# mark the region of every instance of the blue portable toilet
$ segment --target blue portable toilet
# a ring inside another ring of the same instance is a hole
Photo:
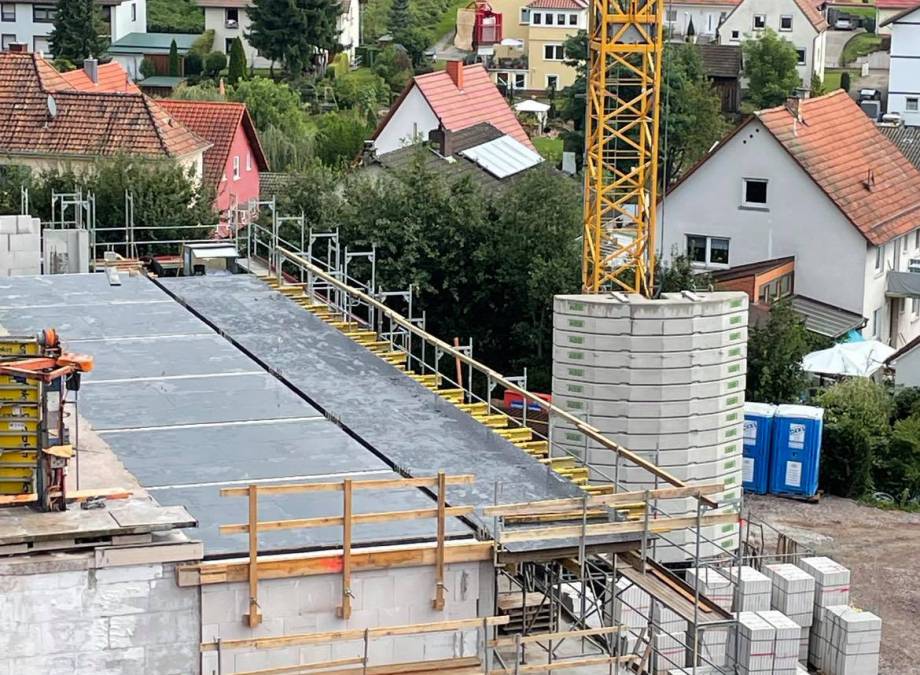
[[[774,418],[772,457],[770,476],[770,492],[776,494],[789,494],[807,496],[814,496],[817,491],[824,409],[820,408],[800,405],[779,405],[776,410]]]
[[[744,491],[760,494],[767,494],[769,486],[770,462],[773,428],[773,423],[776,405],[753,402],[746,402],[744,406],[742,477]]]

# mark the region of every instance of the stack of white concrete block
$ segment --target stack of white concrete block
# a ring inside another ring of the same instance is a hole
[[[800,627],[799,644],[799,659],[803,661],[807,660],[810,637],[810,628],[813,623],[815,587],[815,578],[795,565],[788,563],[765,565],[765,571],[772,583],[771,607],[781,612],[793,620]]]
[[[730,577],[735,584],[733,610],[737,612],[750,612],[765,611],[771,609],[772,583],[769,578],[750,566],[742,566],[740,567],[732,567],[727,570]]]
[[[820,662],[821,656],[818,634],[821,630],[820,623],[823,618],[823,611],[827,608],[833,606],[849,605],[850,589],[850,571],[845,567],[827,557],[810,557],[799,560],[798,566],[815,578],[815,592],[813,610],[813,624],[805,637],[808,645],[806,655],[808,660],[817,666]]]
[[[39,219],[21,215],[0,216],[0,276],[36,275],[41,273],[42,256],[41,251],[41,227]]]
[[[651,616],[651,597],[642,589],[622,576],[616,583],[617,597],[613,602],[612,619],[614,624],[628,626],[627,639],[627,645],[630,652],[634,648],[639,636],[647,629],[649,617]]]
[[[844,605],[822,608],[820,617],[816,625],[813,655],[813,664],[827,675],[877,675],[881,634],[881,620],[875,614]]]
[[[738,621],[738,630],[730,633],[728,652],[734,660],[737,654],[736,671],[741,675],[795,675],[797,664],[799,627],[780,612],[769,610],[762,612],[741,612],[737,615]]]
[[[733,584],[721,571],[714,568],[688,568],[686,572],[688,585],[698,589],[699,593],[726,611],[731,611],[733,599]]]
[[[667,675],[671,670],[684,664],[687,651],[686,646],[687,642],[685,631],[675,633],[659,633],[652,638],[654,649],[652,656],[652,672],[658,675]]]
[[[737,512],[741,494],[741,461],[747,330],[747,295],[737,292],[666,294],[655,300],[635,295],[579,295],[555,297],[553,401],[572,415],[589,422],[609,437],[685,482],[723,482],[726,491],[714,496],[727,511]],[[552,418],[553,454],[587,454],[588,462],[596,468],[591,477],[594,482],[617,481],[626,491],[658,487],[662,483],[645,470],[621,460],[615,453],[592,441],[585,446],[585,437],[564,419]],[[681,561],[696,555],[696,535],[688,529],[666,535],[669,544],[659,541],[654,552],[661,561]],[[738,547],[738,524],[703,527],[703,540],[700,556],[712,556]],[[660,500],[657,507],[674,516],[696,514],[696,499]]]

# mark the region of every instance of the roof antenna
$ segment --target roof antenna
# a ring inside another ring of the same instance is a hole
[[[863,184],[866,189],[871,192],[874,190],[875,184],[874,168],[868,167],[866,178]]]
[[[56,101],[52,95],[48,94],[46,102],[49,120],[53,120],[57,115],[58,111]]]

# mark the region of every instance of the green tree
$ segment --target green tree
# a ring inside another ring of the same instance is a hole
[[[251,45],[267,58],[280,62],[288,76],[298,76],[305,72],[315,55],[321,51],[335,52],[339,49],[337,19],[343,10],[339,0],[254,0],[248,11],[251,24],[247,37]]]
[[[802,84],[797,69],[798,57],[794,46],[768,28],[758,38],[745,40],[743,44],[744,75],[749,79],[748,95],[755,106],[760,109],[781,105]]]
[[[412,17],[410,11],[409,0],[392,0],[388,16],[388,30],[390,34],[396,41],[400,41],[401,36],[409,29],[412,24]]]
[[[802,358],[812,350],[808,334],[803,322],[793,310],[789,301],[785,299],[772,303],[769,320],[764,326],[750,329],[748,343],[747,366],[747,400],[769,403],[788,403],[796,401],[807,386],[808,378],[802,367]]]
[[[412,62],[408,53],[402,46],[389,45],[379,53],[374,63],[374,72],[386,82],[392,92],[397,93],[402,91],[411,79],[413,75]]]
[[[99,7],[93,0],[57,0],[53,27],[50,37],[50,50],[55,59],[63,58],[80,65],[87,58],[98,57],[103,53],[108,45],[108,41],[102,37],[106,32]]]
[[[194,77],[198,76],[202,73],[203,67],[203,60],[200,54],[190,50],[186,55],[184,63],[185,68],[184,68],[186,76]]]
[[[272,126],[291,134],[303,133],[308,127],[305,111],[303,109],[299,95],[288,84],[276,82],[268,78],[256,77],[238,83],[229,93],[228,97],[233,100],[245,103],[258,129],[262,130]]]
[[[580,31],[566,39],[564,47],[565,64],[575,69],[576,77],[573,84],[563,89],[559,98],[558,113],[560,118],[571,123],[571,129],[567,129],[562,134],[565,151],[574,152],[579,166],[582,162],[585,148],[584,126],[586,115],[586,93],[587,89],[586,68],[588,53],[588,43],[586,31]]]
[[[227,60],[226,55],[220,52],[211,52],[205,58],[203,66],[203,71],[206,76],[213,79],[217,79],[222,71],[227,67]]]
[[[817,73],[813,73],[811,77],[810,86],[810,95],[813,97],[821,96],[827,93],[824,83],[818,75]]]
[[[875,465],[875,483],[877,487],[891,494],[902,503],[906,503],[910,498],[920,497],[920,415],[916,414],[895,422],[888,445],[879,449]]]
[[[360,154],[365,140],[371,131],[365,118],[356,111],[337,111],[324,114],[320,118],[318,124],[318,132],[316,140],[316,155],[325,165],[332,166],[350,163]]]
[[[180,71],[181,67],[177,44],[174,38],[170,44],[168,60],[169,66],[169,75],[172,77],[178,77],[181,73]]]
[[[242,41],[238,36],[232,41],[229,62],[228,83],[234,85],[241,80],[245,79],[246,71],[246,58]]]
[[[376,121],[376,111],[388,104],[390,91],[386,81],[375,72],[364,67],[353,71],[348,71],[341,75],[337,75],[332,83],[337,103],[340,107],[353,108],[359,111],[369,120]]]
[[[882,386],[866,378],[850,378],[829,388],[818,396],[817,403],[825,409],[820,469],[822,486],[831,493],[851,497],[861,497],[870,494],[874,488],[873,472],[877,457],[885,455],[890,429],[889,418],[891,406],[890,397]]]
[[[688,257],[675,251],[668,262],[660,267],[656,274],[657,281],[660,292],[678,292],[686,290],[692,290],[707,291],[712,289],[713,284],[711,276],[707,273],[701,273],[696,271]]]
[[[851,91],[850,90],[851,84],[851,79],[849,71],[845,71],[841,73],[840,82],[840,88],[847,92]]]
[[[139,71],[143,78],[154,77],[157,73],[156,66],[152,60],[147,58],[142,58],[141,62],[139,66]]]
[[[197,6],[192,0],[149,0],[146,4],[147,18],[147,30],[152,33],[179,33],[200,34],[204,29],[204,13],[202,8]]]

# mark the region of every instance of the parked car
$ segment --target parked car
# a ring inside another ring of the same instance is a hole
[[[853,30],[854,26],[852,20],[848,18],[838,18],[833,25],[836,30],[843,30],[848,31]]]

